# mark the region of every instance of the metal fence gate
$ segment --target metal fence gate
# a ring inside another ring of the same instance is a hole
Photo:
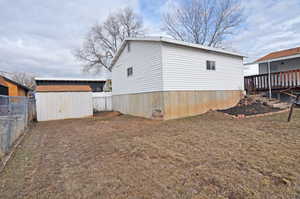
[[[0,95],[0,157],[10,150],[10,148],[28,126],[29,122],[35,118],[35,100],[30,98],[25,97],[21,97],[3,96]]]

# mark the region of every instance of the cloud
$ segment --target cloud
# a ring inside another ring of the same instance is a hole
[[[0,70],[12,72],[19,71],[33,73],[39,76],[90,76],[82,74],[80,63],[76,60],[72,54],[73,50],[81,45],[83,39],[90,26],[105,19],[108,14],[122,7],[130,6],[139,11],[139,4],[138,0],[112,0],[108,1],[92,0],[87,1],[85,0],[64,1],[60,0],[44,1],[36,0],[26,0],[12,1],[0,0],[0,57]]]
[[[76,60],[72,54],[72,50],[80,46],[84,37],[90,26],[105,19],[108,14],[120,8],[127,6],[133,7],[137,12],[143,16],[145,25],[148,29],[151,35],[157,35],[166,34],[160,31],[161,23],[161,15],[164,10],[168,8],[171,0],[157,0],[153,1],[145,0],[112,0],[108,1],[100,0],[53,0],[49,1],[31,0],[20,0],[16,1],[0,0],[0,70],[10,71],[27,72],[33,73],[39,76],[70,76],[74,77],[87,76],[82,74],[80,63]],[[230,40],[226,42],[226,45],[241,52],[249,57],[246,61],[251,61],[272,51],[299,46],[300,46],[300,18],[299,14],[300,6],[299,0],[250,0],[242,0],[246,22]],[[98,77],[108,74],[104,73]]]
[[[246,18],[245,24],[241,30],[228,42],[236,49],[242,52],[248,56],[247,61],[253,61],[259,57],[271,52],[283,49],[292,48],[300,45],[300,19],[299,15],[300,5],[299,0],[280,1],[278,0],[256,0],[248,1],[244,0],[243,5]]]
[[[164,6],[168,0],[157,0],[153,1],[145,0],[141,0],[139,1],[140,11],[141,9],[140,14],[143,16],[144,20],[144,25],[146,28],[149,36],[161,36],[166,34],[161,31],[161,10]]]

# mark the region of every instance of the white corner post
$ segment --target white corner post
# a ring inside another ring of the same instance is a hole
[[[272,98],[272,94],[271,81],[271,72],[270,65],[270,61],[268,61],[268,78],[269,92],[269,98],[271,99]]]

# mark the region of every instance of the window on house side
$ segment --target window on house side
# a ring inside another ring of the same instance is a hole
[[[128,68],[127,69],[127,77],[129,77],[133,75],[133,69],[134,68],[130,67]]]
[[[215,61],[211,61],[207,60],[206,62],[206,66],[207,70],[216,70]]]

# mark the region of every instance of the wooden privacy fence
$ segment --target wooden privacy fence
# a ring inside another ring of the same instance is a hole
[[[111,111],[112,109],[112,96],[111,92],[103,92],[101,93],[93,93],[93,108],[94,112],[105,111]]]
[[[270,81],[272,90],[280,90],[292,88],[300,88],[300,69],[296,70],[293,70],[280,72],[276,72],[270,73]],[[244,79],[245,90],[248,92],[259,91],[265,91],[269,89],[269,74],[267,73],[268,74],[263,74],[250,76],[246,76]]]

